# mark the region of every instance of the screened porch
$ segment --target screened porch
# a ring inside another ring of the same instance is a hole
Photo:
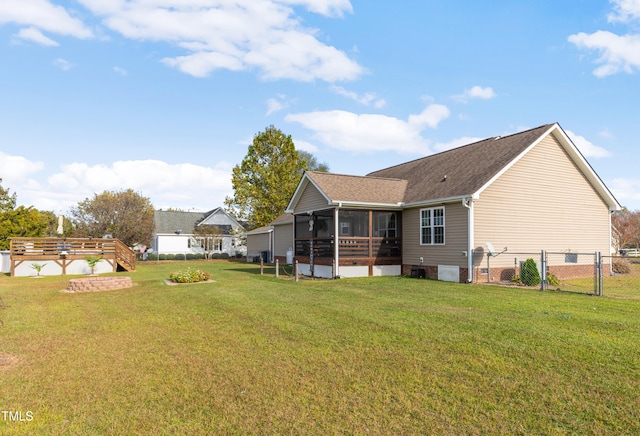
[[[319,211],[295,216],[295,257],[311,276],[328,277],[374,275],[397,275],[402,262],[401,237],[401,211],[341,209],[337,208]]]

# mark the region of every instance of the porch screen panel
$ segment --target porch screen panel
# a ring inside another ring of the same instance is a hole
[[[399,236],[398,216],[397,212],[373,212],[373,237],[391,238],[395,238]]]
[[[339,210],[340,234],[341,237],[369,237],[369,211],[363,211]]]

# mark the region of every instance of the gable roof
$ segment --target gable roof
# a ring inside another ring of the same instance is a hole
[[[217,208],[205,213],[204,217],[201,221],[197,223],[197,226],[207,226],[207,225],[219,227],[222,229],[226,229],[239,228],[244,229],[244,226],[240,223],[232,216],[228,213],[221,207]]]
[[[338,205],[355,207],[373,205],[391,207],[399,207],[405,194],[408,182],[400,179],[379,177],[346,175],[312,171],[306,171],[291,200],[287,211],[291,211],[293,206],[299,199],[308,185],[312,184],[327,200],[328,205]]]
[[[230,235],[234,227],[244,230],[243,226],[223,209],[219,207],[210,211],[206,212],[165,211],[159,210],[154,211],[154,221],[155,233],[160,234],[168,234],[177,233],[178,229],[183,234],[193,234],[194,229],[198,226],[212,225],[220,229],[224,235]]]
[[[263,234],[267,234],[273,232],[273,227],[269,226],[264,226],[257,228],[247,232],[246,235],[249,236]]]
[[[557,122],[503,137],[494,137],[370,173],[366,176],[350,176],[306,171],[286,210],[292,211],[310,182],[327,200],[328,205],[405,207],[460,200],[471,197],[476,198],[495,180],[512,166],[545,137],[552,134],[611,210],[620,210],[620,205]]]
[[[289,224],[293,223],[294,219],[292,214],[288,213],[284,213],[278,217],[273,221],[270,224],[270,226],[283,225]]]
[[[197,222],[201,220],[205,217],[205,213],[199,212],[169,211],[156,210],[154,213],[154,223],[155,233],[160,234],[166,234],[177,233],[178,229],[181,233],[188,234],[192,234]]]
[[[494,137],[395,166],[370,173],[368,176],[381,177],[391,177],[407,179],[409,183],[403,201],[408,204],[467,197],[476,193],[510,163],[522,154],[544,134],[553,125],[549,124],[523,132],[503,137]]]

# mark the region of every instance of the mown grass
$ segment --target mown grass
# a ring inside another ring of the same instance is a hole
[[[139,265],[139,271],[130,274],[136,286],[123,290],[77,294],[62,293],[69,277],[15,278],[0,276],[0,295],[5,307],[0,310],[0,355],[10,356],[0,368],[0,409],[34,413],[31,422],[8,422],[0,417],[0,433],[25,434],[282,434],[496,434],[640,434],[640,301],[604,298],[575,294],[456,284],[396,277],[301,282],[259,274],[259,268],[249,264],[189,262],[190,266],[211,272],[214,283],[167,286],[163,280],[185,263],[152,263]]]

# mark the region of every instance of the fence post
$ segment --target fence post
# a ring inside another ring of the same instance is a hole
[[[597,252],[596,254],[597,268],[597,288],[596,295],[599,296],[603,296],[603,278],[602,257],[601,252]]]
[[[260,261],[260,275],[263,275],[264,266],[264,262],[261,256]]]
[[[546,254],[544,250],[541,250],[541,273],[540,271],[541,277],[541,286],[540,290],[542,291],[546,290],[546,283],[547,277],[546,271],[547,267]]]
[[[275,277],[278,278],[279,276],[279,259],[276,258],[275,263]]]
[[[299,281],[298,268],[298,260],[296,259],[294,263],[294,270],[295,282],[297,282]]]

